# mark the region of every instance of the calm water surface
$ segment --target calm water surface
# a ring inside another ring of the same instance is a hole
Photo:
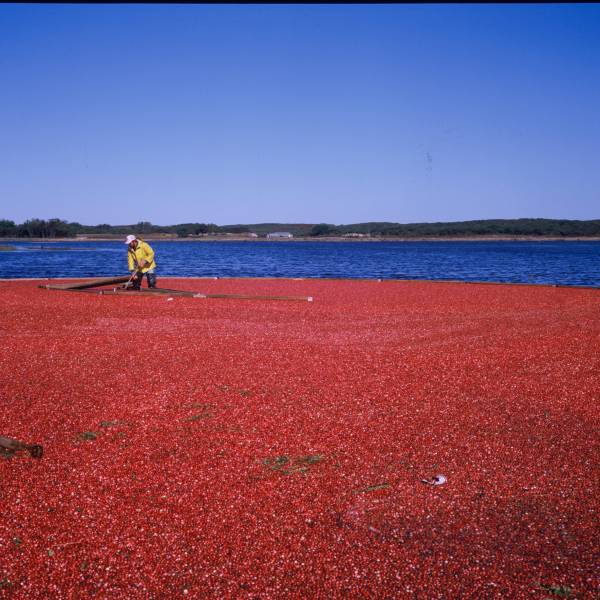
[[[600,242],[346,242],[189,242],[153,241],[159,276],[274,277],[418,279],[509,282],[600,286]],[[17,250],[0,252],[0,278],[114,276],[127,273],[126,246],[121,242],[80,242],[0,242],[12,246]]]

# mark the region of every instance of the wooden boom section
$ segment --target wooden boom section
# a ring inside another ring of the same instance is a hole
[[[118,278],[99,279],[76,283],[66,284],[51,284],[39,285],[40,288],[52,290],[82,292],[92,293],[101,295],[156,296],[162,296],[167,295],[172,296],[213,299],[269,300],[313,302],[312,296],[280,296],[258,295],[232,294],[207,294],[185,290],[179,290],[160,288],[142,288],[138,290],[125,289],[121,287],[114,287],[111,289],[93,289],[103,286],[126,283],[130,280],[127,276]]]
[[[130,277],[124,277],[102,278],[98,278],[91,280],[70,283],[56,284],[42,284],[37,287],[48,289],[57,290],[79,290],[106,285],[111,285],[129,282]]]
[[[232,294],[206,294],[192,291],[157,288],[152,289],[144,288],[137,290],[131,290],[115,288],[111,290],[95,290],[91,289],[79,290],[74,289],[68,291],[81,291],[106,295],[123,295],[134,296],[138,295],[151,296],[162,296],[167,295],[171,296],[186,297],[208,299],[236,299],[259,300],[275,300],[312,302],[312,297],[300,296],[278,296],[256,295]]]

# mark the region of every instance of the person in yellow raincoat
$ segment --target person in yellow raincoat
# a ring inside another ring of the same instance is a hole
[[[146,275],[149,288],[156,288],[156,276],[155,272],[156,264],[154,258],[154,252],[149,244],[133,235],[128,235],[124,243],[128,245],[128,263],[129,271],[135,276],[133,279],[133,288],[139,290],[145,273]]]

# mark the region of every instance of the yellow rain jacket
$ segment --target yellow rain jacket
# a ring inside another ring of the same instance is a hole
[[[154,252],[150,245],[137,237],[138,244],[134,252],[131,248],[128,248],[128,266],[130,271],[138,270],[145,273],[152,269],[156,268],[156,264],[154,260]],[[147,262],[139,270],[138,267],[141,263],[143,259]]]

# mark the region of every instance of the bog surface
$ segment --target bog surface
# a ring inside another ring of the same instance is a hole
[[[43,290],[34,282],[0,282],[0,435],[44,446],[42,459],[20,452],[0,458],[0,597],[28,598],[291,597],[505,598],[592,597],[599,592],[600,292],[596,290],[421,282],[292,280],[159,280],[161,286],[213,294],[313,296],[313,303],[187,298],[110,296]]]

